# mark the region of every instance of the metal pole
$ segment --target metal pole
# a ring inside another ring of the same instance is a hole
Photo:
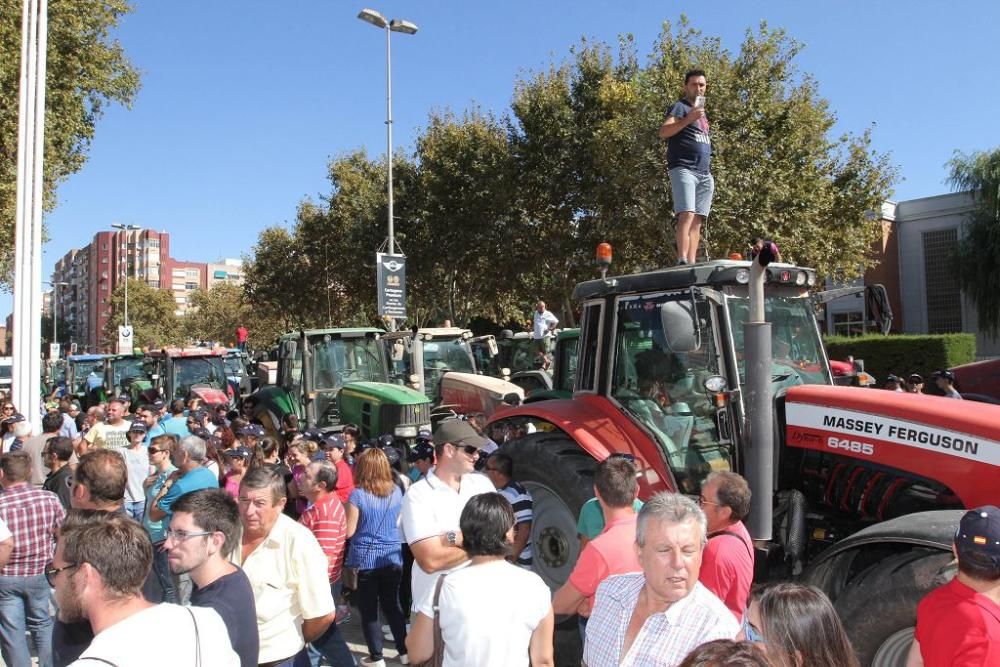
[[[125,283],[124,294],[125,303],[124,304],[124,325],[129,325],[128,310],[128,277],[129,279],[127,268],[127,248],[123,252],[125,265],[124,270]],[[126,238],[125,245],[121,246],[122,248],[126,248],[127,244],[127,231],[125,231]]]
[[[53,282],[53,302],[52,306],[53,318],[53,343],[58,344],[57,328],[58,312],[58,286]]]
[[[391,82],[391,31],[388,24],[385,29],[386,35],[387,111],[387,164],[388,184],[387,188],[388,194],[388,246],[390,255],[395,254],[394,237],[394,214],[393,183],[392,125]]]
[[[14,297],[12,392],[11,400],[21,409],[22,389],[27,377],[24,367],[24,347],[27,343],[26,320],[30,313],[29,289],[25,282],[25,272],[30,261],[28,237],[29,223],[27,212],[31,206],[28,194],[30,187],[29,177],[32,154],[28,147],[31,133],[31,83],[33,71],[31,66],[32,24],[34,0],[23,0],[18,119],[18,150],[17,163]]]

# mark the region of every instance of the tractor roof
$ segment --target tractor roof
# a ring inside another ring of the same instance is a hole
[[[172,358],[190,357],[222,356],[225,354],[225,350],[221,348],[212,348],[195,347],[191,348],[163,348],[160,350],[152,350],[149,354],[155,356],[164,356]]]
[[[471,337],[471,331],[460,327],[430,327],[428,328],[419,328],[417,333],[423,336],[429,336],[433,338],[459,338],[467,336]]]
[[[373,327],[348,327],[346,328],[307,329],[285,333],[279,337],[279,341],[294,340],[298,340],[303,334],[309,338],[320,336],[328,335],[334,338],[353,338],[369,336],[376,337],[386,332]]]
[[[690,265],[682,265],[641,273],[587,281],[577,285],[573,295],[576,300],[583,300],[621,294],[635,294],[666,290],[684,289],[695,286],[717,287],[747,283],[751,261],[717,260]],[[804,288],[816,284],[816,270],[785,264],[771,263],[767,268],[766,283],[800,285]]]
[[[101,354],[81,354],[77,355],[71,355],[67,356],[67,361],[74,362],[86,362],[103,360],[109,357],[111,355]]]

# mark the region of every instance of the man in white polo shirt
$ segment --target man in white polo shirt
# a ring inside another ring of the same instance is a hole
[[[453,419],[441,423],[433,436],[437,465],[421,480],[413,484],[404,496],[402,511],[402,525],[404,534],[414,556],[412,583],[413,600],[418,604],[432,592],[439,575],[468,564],[468,558],[462,547],[462,538],[459,523],[461,513],[470,497],[484,493],[496,493],[493,484],[484,476],[473,472],[479,451],[487,441],[463,420]]]

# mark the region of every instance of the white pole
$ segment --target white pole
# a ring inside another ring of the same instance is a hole
[[[30,374],[28,385],[30,394],[29,402],[30,418],[35,424],[41,413],[41,363],[42,359],[41,340],[42,280],[42,217],[44,193],[44,139],[47,63],[47,0],[38,0],[36,44],[37,45],[34,126],[34,170],[32,194],[32,228],[31,251],[32,255],[31,292],[33,300],[30,322],[29,344]]]
[[[11,399],[18,408],[22,407],[23,387],[28,377],[23,360],[27,334],[25,330],[28,301],[28,291],[24,273],[29,260],[27,239],[29,230],[26,199],[30,183],[28,179],[31,156],[27,146],[30,129],[29,83],[31,79],[30,59],[31,47],[31,25],[34,7],[33,0],[24,0],[22,18],[21,50],[18,119],[18,154],[17,161],[14,300],[12,391]]]
[[[387,164],[388,184],[387,188],[388,194],[388,246],[390,255],[395,254],[394,237],[394,219],[393,178],[392,131],[391,74],[391,54],[390,39],[391,31],[388,24],[385,29],[386,35],[387,109]]]

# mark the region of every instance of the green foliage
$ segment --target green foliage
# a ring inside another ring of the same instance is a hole
[[[174,297],[172,292],[151,287],[144,281],[128,278],[128,297],[129,323],[133,328],[134,347],[139,348],[149,347],[153,348],[171,345],[182,345],[185,340],[183,333],[181,319],[176,315]],[[111,315],[106,324],[103,334],[105,347],[114,348],[118,339],[118,327],[124,323],[125,285],[121,283],[111,292]]]
[[[130,106],[139,88],[139,73],[127,59],[121,45],[108,34],[131,9],[127,0],[50,0],[48,4],[48,22],[44,167],[44,207],[50,211],[56,203],[55,191],[58,183],[82,168],[99,119],[107,103],[114,102]],[[0,0],[0,283],[9,289],[12,277],[16,198],[16,180],[22,0]]]
[[[994,337],[1000,334],[1000,148],[985,152],[978,152],[968,155],[957,153],[949,164],[951,171],[950,182],[956,189],[972,191],[975,205],[964,231],[964,235],[959,245],[956,267],[961,288],[976,307],[979,327]]]
[[[682,94],[683,73],[696,64],[708,72],[716,199],[705,243],[712,258],[745,248],[756,233],[777,240],[785,258],[816,268],[822,276],[842,280],[859,276],[882,231],[871,211],[878,211],[896,174],[885,157],[871,151],[869,132],[831,139],[834,116],[813,78],[798,72],[793,61],[802,47],[780,30],[749,30],[737,54],[724,49],[719,39],[702,35],[682,17],[676,28],[668,24],[643,65],[630,36],[622,36],[616,46],[582,40],[566,59],[516,80],[509,114],[433,112],[417,140],[413,156],[393,155],[396,236],[407,261],[408,325],[440,322],[445,317],[460,325],[479,315],[496,321],[525,320],[537,299],[543,298],[566,326],[574,326],[573,287],[594,275],[593,249],[604,240],[614,245],[616,274],[673,264],[675,257],[665,147],[657,134],[667,108]],[[325,201],[301,203],[293,230],[266,230],[248,263],[247,301],[297,324],[375,322],[374,253],[386,237],[385,164],[357,151],[334,158],[329,167],[331,191]],[[307,267],[312,281],[303,281],[299,268]]]
[[[207,290],[196,290],[191,294],[188,308],[182,320],[184,335],[189,340],[221,342],[229,347],[236,347],[236,329],[242,325],[247,327],[249,335],[249,345],[251,349],[265,349],[284,329],[281,322],[263,317],[261,313],[254,312],[244,300],[244,288],[238,285],[227,283],[217,283]]]
[[[900,376],[918,372],[926,378],[936,370],[948,368],[975,361],[976,341],[974,334],[945,334],[941,335],[869,335],[856,337],[830,336],[823,338],[830,358],[843,360],[850,356],[865,361],[865,370],[881,381],[889,374]]]

